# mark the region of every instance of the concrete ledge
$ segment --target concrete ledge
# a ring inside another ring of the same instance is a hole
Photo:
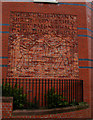
[[[13,111],[13,114],[11,115],[16,116],[23,116],[27,115],[25,116],[38,115],[43,115],[52,114],[61,113],[74,111],[82,109],[85,109],[89,107],[87,103],[86,105],[80,105],[68,107],[60,108],[49,109],[45,109],[31,110],[17,110]]]
[[[3,103],[8,102],[9,103],[13,103],[13,97],[0,97],[0,101],[1,99]]]

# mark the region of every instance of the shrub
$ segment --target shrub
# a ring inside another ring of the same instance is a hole
[[[33,103],[31,102],[26,103],[28,104],[27,109],[38,109],[39,107],[39,101],[36,100],[36,95],[33,101],[35,101]]]
[[[11,85],[10,87],[9,84],[5,84],[5,86],[3,83],[2,88],[2,96],[9,97],[13,97],[13,109],[20,109],[25,108],[27,100],[27,95],[26,94],[22,94],[23,92],[23,88],[18,89],[16,83],[15,85],[12,89]]]
[[[19,90],[16,83],[15,85],[12,89],[11,85],[10,87],[8,83],[7,84],[4,85],[3,83],[2,88],[2,96],[9,97],[13,97],[13,109],[34,109],[39,108],[39,102],[36,101],[36,96],[33,101],[34,101],[34,103],[28,102],[27,99],[27,95],[25,94],[23,94],[23,90],[22,86]]]
[[[73,101],[69,104],[72,106],[78,105],[78,101],[77,103],[75,99],[73,99]]]
[[[62,96],[64,95],[58,95],[54,90],[54,88],[52,88],[52,89],[48,91],[47,96],[47,102],[48,108],[54,108],[59,107],[68,106],[70,104],[65,100],[63,99],[67,99]]]
[[[87,102],[79,102],[79,105],[82,106],[88,105]]]

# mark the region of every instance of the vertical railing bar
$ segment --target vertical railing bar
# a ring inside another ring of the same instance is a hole
[[[58,93],[58,78],[57,80],[57,95]]]
[[[75,102],[77,98],[76,95],[77,90],[76,92],[76,85],[77,87],[76,83],[76,79],[75,82]]]
[[[32,96],[33,92],[33,79],[30,79],[30,81],[31,87],[30,85],[31,89],[30,88],[31,96],[31,104],[33,100],[33,94]]]
[[[2,88],[4,84],[4,78],[2,78]]]
[[[80,80],[77,80],[77,103],[78,101],[78,81]]]
[[[79,80],[78,81],[78,88],[79,86],[78,91],[79,95],[78,93],[79,98],[78,96],[78,102],[81,102],[81,96],[82,92],[79,91],[83,91],[81,89],[81,82],[83,81]]]
[[[66,80],[64,80],[64,96],[66,99],[66,91],[67,93],[66,89],[67,85],[66,87]]]
[[[2,97],[3,95],[3,91],[4,83],[4,79],[2,77],[2,89],[1,87],[2,91]]]
[[[63,78],[62,80],[62,97],[63,95]]]
[[[68,80],[66,80],[66,100],[68,100]]]
[[[5,85],[7,85],[7,79],[6,77]]]
[[[48,80],[48,94],[49,92],[49,78]],[[49,108],[49,103],[48,106]]]
[[[13,77],[11,81],[12,81],[12,96],[14,94],[13,91]]]
[[[52,88],[52,78],[51,80],[51,90]]]
[[[68,79],[67,81],[67,102],[68,100]]]
[[[16,80],[16,84],[15,82],[16,88],[18,86],[17,81],[17,77]]]
[[[30,103],[30,91],[31,93],[30,88],[30,78],[29,80],[29,91],[28,89],[29,93],[29,105]]]
[[[22,91],[23,89],[22,94],[23,102],[24,100],[24,96],[23,98],[24,90],[24,79],[22,79]]]
[[[31,94],[30,99],[31,104],[32,102],[32,98],[33,100],[32,93],[32,85],[33,87],[32,83],[33,79],[30,79],[30,86],[31,90],[29,91],[31,92],[30,96]]]
[[[28,98],[27,89],[27,78],[26,80],[26,94]],[[25,107],[28,107],[28,104],[26,104],[27,106]],[[26,100],[26,102],[27,102],[27,101]]]
[[[49,91],[49,78],[48,80],[48,93]]]
[[[15,83],[17,87],[17,77],[16,79],[16,83]]]
[[[65,97],[67,100],[67,80],[65,80]]]
[[[14,79],[12,77],[11,83],[12,81],[12,95],[14,98],[14,95],[13,84]],[[15,107],[13,103],[13,109]],[[14,103],[14,99],[13,97],[13,101]]]
[[[63,92],[65,98],[65,79],[63,82]]]
[[[55,92],[55,78],[54,80],[54,94]]]
[[[39,81],[39,107],[40,105],[40,101],[41,103],[40,98],[40,78]]]
[[[70,79],[69,81],[69,104],[70,102]]]
[[[45,107],[46,105],[46,78],[45,80]]]
[[[2,84],[4,84],[4,78],[2,78]]]
[[[10,94],[10,77],[9,79],[9,96]]]
[[[51,90],[52,88],[52,78],[51,80]],[[51,98],[51,104],[52,102],[52,96]]]
[[[82,87],[81,85],[82,91],[82,103],[83,101],[83,79],[82,82]]]
[[[73,80],[73,101],[74,99],[74,78]]]
[[[5,88],[7,84],[7,77],[5,80]]]
[[[1,89],[3,90],[4,84],[4,79],[2,77],[2,88]],[[2,92],[2,97],[3,95],[3,91]]]
[[[36,102],[37,100],[37,78],[36,81],[36,88],[35,93],[36,91],[35,95],[36,93],[35,97],[36,95]]]
[[[71,93],[70,91],[71,95],[70,93],[71,99],[71,103],[72,101],[72,80],[70,80],[71,88]]]
[[[20,85],[21,79],[19,79],[19,104],[20,102]]]
[[[43,105],[43,78],[42,80],[42,107]]]
[[[33,102],[33,98],[34,100],[33,96],[34,88],[34,79],[32,79],[32,104]]]
[[[78,103],[79,99],[80,96],[78,96],[79,90],[78,92],[79,88],[78,90],[79,86],[79,80],[77,80],[77,101]]]
[[[60,78],[59,80],[59,96],[60,94]]]

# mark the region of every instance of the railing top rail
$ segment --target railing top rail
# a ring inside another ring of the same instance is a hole
[[[6,79],[3,78],[2,80],[32,80],[30,81],[34,80],[38,80],[36,81],[43,80],[49,80],[49,81],[53,80],[57,81],[60,80],[58,81],[62,80],[60,81],[64,80],[62,81],[66,80],[64,81],[70,81],[68,80],[73,81],[73,80],[76,81],[84,81],[80,79],[45,79],[41,78],[43,79],[36,78],[38,79],[34,78],[36,79],[26,78],[4,78]]]
[[[1,78],[4,79],[31,79],[36,80],[34,79],[40,80],[38,79],[43,80],[41,79],[48,80],[52,80],[50,79],[55,80],[82,80],[78,78],[33,78],[23,77],[25,78],[21,77],[17,78],[19,77],[8,77],[6,78]]]
[[[46,78],[41,78],[29,77],[6,77],[8,78],[4,78],[2,79],[56,79],[54,80],[59,79],[64,79],[69,80],[70,79],[81,80],[78,78],[68,78],[64,77],[66,78],[62,77],[64,78],[59,78],[55,77],[55,78],[54,77]]]

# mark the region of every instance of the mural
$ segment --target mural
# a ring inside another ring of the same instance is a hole
[[[8,55],[8,72],[7,76],[10,77],[21,77],[42,78],[64,78],[62,77],[69,78],[78,78],[78,72],[79,74],[78,65],[78,50],[77,29],[77,16],[73,15],[69,15],[48,13],[41,13],[21,12],[11,12],[10,17],[10,32],[8,46],[9,44]]]

